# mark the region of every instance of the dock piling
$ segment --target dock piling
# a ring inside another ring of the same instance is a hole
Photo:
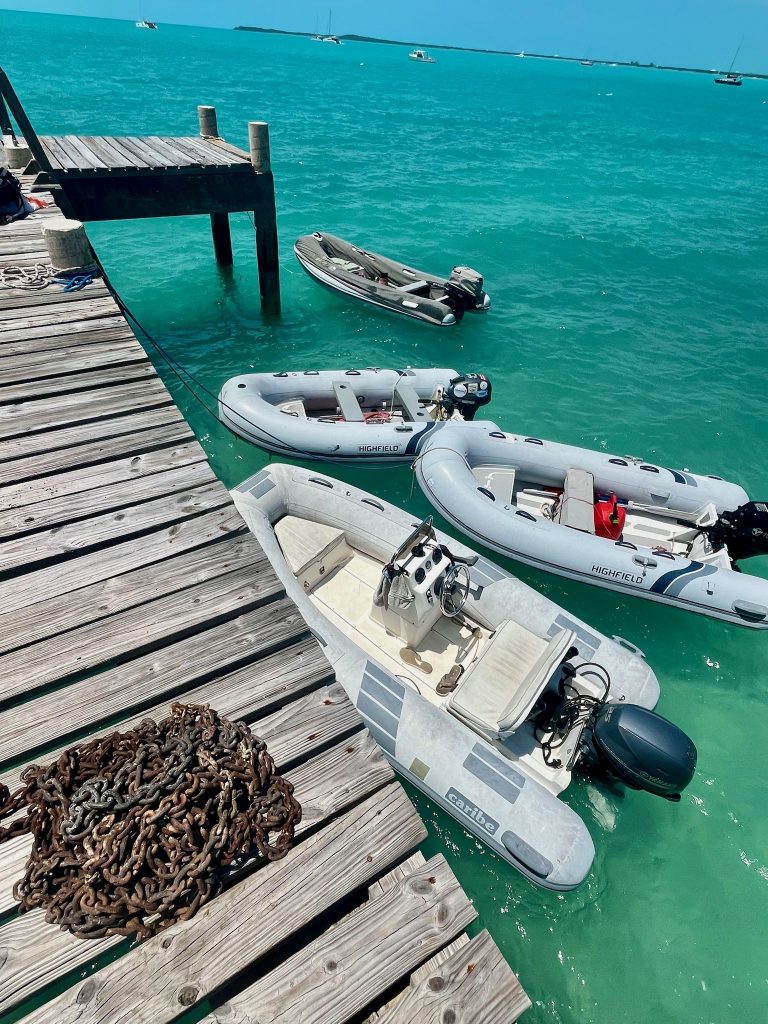
[[[197,109],[199,122],[200,134],[203,138],[219,138],[217,123],[217,116],[215,107],[204,105],[198,105]]]
[[[250,160],[256,173],[265,176],[269,195],[258,211],[253,211],[257,237],[257,257],[262,308],[265,312],[275,314],[280,312],[279,256],[273,181],[271,171],[271,161],[268,123],[261,121],[252,121],[248,123]]]
[[[219,266],[233,266],[233,253],[228,212],[211,212],[210,216],[211,228],[215,258]],[[197,106],[200,135],[205,140],[215,140],[220,138],[218,131],[216,110],[214,106],[204,105]]]

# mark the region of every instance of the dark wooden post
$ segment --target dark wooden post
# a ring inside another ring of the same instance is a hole
[[[222,266],[231,266],[233,262],[233,256],[229,218],[228,213],[216,212],[210,214],[211,227],[215,257],[218,264]],[[212,106],[199,105],[197,109],[199,122],[200,134],[203,138],[219,139],[216,111]]]
[[[279,257],[274,187],[270,157],[269,128],[267,122],[253,121],[249,123],[249,147],[251,162],[256,173],[265,176],[265,194],[258,210],[254,211],[257,239],[257,257],[262,308],[266,313],[280,313]]]

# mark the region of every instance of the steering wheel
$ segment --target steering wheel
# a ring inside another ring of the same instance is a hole
[[[443,614],[448,617],[455,617],[460,613],[466,603],[471,583],[468,569],[463,565],[451,564],[446,571],[440,593],[440,607]]]

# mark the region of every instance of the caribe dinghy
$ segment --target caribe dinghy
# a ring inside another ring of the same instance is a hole
[[[468,429],[456,424],[441,432],[438,444],[425,443],[414,469],[420,486],[431,503],[455,526],[493,550],[536,567],[574,579],[753,627],[768,628],[768,580],[735,571],[735,560],[768,551],[768,507],[750,501],[743,488],[717,477],[672,470],[635,458],[617,456],[500,431],[486,421]]]
[[[595,850],[585,823],[560,797],[576,767],[606,773],[632,787],[675,800],[693,776],[696,748],[680,730],[651,711],[660,695],[657,679],[637,649],[602,636],[486,559],[433,529],[431,518],[420,524],[409,514],[365,492],[313,471],[277,464],[258,473],[233,491],[234,502],[328,656],[341,682],[390,761],[409,780],[528,878],[550,889],[567,890],[579,885],[590,869]]]
[[[240,436],[272,452],[293,457],[345,462],[374,461],[394,463],[412,459],[427,436],[446,423],[472,420],[478,408],[491,401],[491,383],[480,372],[461,375],[447,368],[393,370],[369,368],[363,370],[317,371],[247,374],[227,380],[219,394],[219,414],[221,421]]]
[[[439,326],[453,326],[466,312],[486,311],[490,306],[490,298],[484,290],[482,276],[469,267],[456,266],[448,279],[415,269],[326,233],[316,232],[298,239],[294,247],[296,257],[309,276],[331,290],[392,312],[401,314]]]

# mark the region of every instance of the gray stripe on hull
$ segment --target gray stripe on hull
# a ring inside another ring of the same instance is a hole
[[[589,660],[601,644],[600,638],[593,634],[583,626],[564,615],[560,614],[556,617],[546,636],[553,637],[562,629],[570,629],[578,636],[576,645],[582,658]]]
[[[263,470],[253,476],[247,479],[235,488],[235,491],[241,493],[251,493],[252,488],[262,481],[269,478],[269,473],[267,470]]]
[[[463,766],[466,770],[510,803],[514,803],[520,794],[520,790],[517,786],[513,785],[482,760],[470,753],[464,761]]]
[[[397,716],[388,711],[366,693],[361,691],[358,696],[357,705],[359,712],[368,720],[374,722],[394,740],[397,735],[399,721]]]
[[[380,747],[394,759],[396,750],[396,743],[395,739],[378,728],[374,723],[370,721],[363,715],[368,730]]]
[[[378,681],[368,677],[364,681],[361,692],[378,703],[397,719],[399,719],[402,711],[403,701]]]
[[[403,684],[373,662],[367,660],[364,671],[364,675],[369,677],[384,686],[402,702],[405,694],[405,687]],[[363,689],[365,689],[365,680],[363,684]]]
[[[520,789],[522,789],[525,783],[525,777],[513,767],[505,760],[497,756],[481,744],[477,742],[474,746],[470,756],[474,756],[483,762],[489,767]]]
[[[486,586],[508,577],[510,575],[484,558],[480,557],[476,563],[471,568],[471,575],[473,582],[477,581],[476,577],[480,577],[479,582]]]

